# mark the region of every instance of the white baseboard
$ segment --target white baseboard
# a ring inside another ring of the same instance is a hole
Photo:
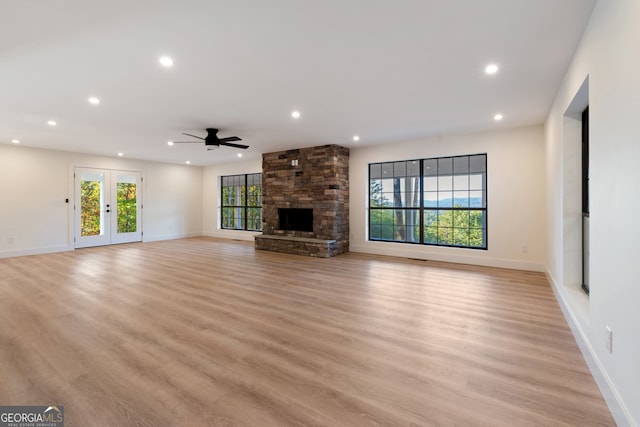
[[[574,305],[569,300],[569,294],[567,290],[557,284],[548,270],[546,270],[546,275],[556,298],[567,322],[596,383],[597,384],[614,419],[618,426],[623,427],[637,427],[638,424],[634,421],[624,402],[603,366],[589,339],[587,334],[578,318],[581,314],[574,312]]]
[[[516,260],[485,257],[470,255],[464,255],[453,253],[455,251],[459,251],[462,249],[448,248],[437,248],[442,249],[442,253],[426,252],[424,246],[416,245],[386,243],[384,248],[374,247],[367,245],[350,244],[349,251],[354,252],[370,254],[402,257],[455,263],[522,270],[528,271],[545,272],[546,270],[544,264],[533,262]],[[473,250],[467,250],[465,251],[476,252]]]
[[[9,251],[4,251],[0,252],[0,258],[8,258],[13,257],[35,255],[51,253],[64,252],[74,250],[73,246],[68,246],[59,246],[40,248],[21,249],[17,250]]]
[[[22,249],[7,251],[0,251],[0,258],[7,258],[21,256],[37,255],[42,254],[72,251],[76,248],[72,245],[66,245],[64,246],[59,246],[36,248]],[[143,241],[148,242],[179,239],[183,238],[198,237],[202,236],[203,234],[199,232],[192,232],[194,233],[173,234],[149,236],[143,236]],[[252,236],[250,240],[254,240]]]

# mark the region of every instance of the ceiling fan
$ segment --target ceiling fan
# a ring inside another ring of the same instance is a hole
[[[206,128],[207,136],[204,138],[195,135],[184,133],[182,134],[184,135],[190,136],[198,139],[202,141],[176,141],[173,143],[201,143],[203,140],[208,150],[214,149],[220,146],[227,146],[236,148],[245,149],[249,148],[249,146],[240,144],[235,144],[231,141],[241,141],[242,139],[236,136],[234,136],[223,138],[219,138],[217,135],[218,129],[214,128]]]

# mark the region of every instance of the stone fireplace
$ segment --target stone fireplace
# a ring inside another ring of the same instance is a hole
[[[331,257],[348,251],[349,243],[349,149],[336,144],[263,154],[262,183],[263,234],[255,237],[256,249],[267,250],[319,257]]]

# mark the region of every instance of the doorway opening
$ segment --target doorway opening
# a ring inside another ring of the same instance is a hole
[[[589,288],[590,276],[589,242],[588,189],[589,162],[588,155],[589,120],[589,77],[587,76],[572,100],[564,114],[562,125],[562,151],[561,155],[562,169],[562,257],[560,258],[563,284],[568,289],[577,291],[576,295],[584,296],[583,306],[588,314],[588,294],[582,289]]]
[[[589,257],[590,253],[589,248],[589,109],[588,106],[582,113],[582,151],[581,155],[582,159],[581,177],[582,209],[582,288],[588,296],[589,292]]]

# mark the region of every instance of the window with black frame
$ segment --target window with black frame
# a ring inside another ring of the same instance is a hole
[[[487,249],[487,154],[474,155],[376,163],[369,165],[369,240],[410,243],[483,249]]]
[[[262,231],[262,211],[261,207],[262,177],[262,173],[255,173],[253,174],[246,174],[226,176],[221,176],[221,228],[228,229],[256,231]]]

